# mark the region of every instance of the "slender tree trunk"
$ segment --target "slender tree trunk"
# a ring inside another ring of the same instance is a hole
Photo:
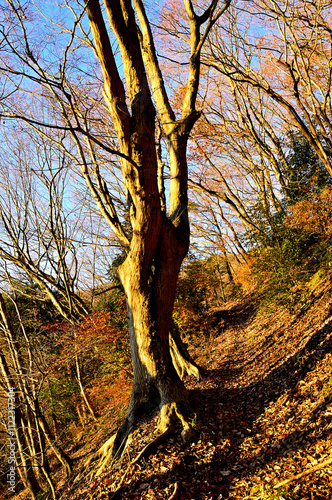
[[[23,468],[23,472],[22,475],[20,474],[23,481],[28,488],[33,499],[34,500],[36,499],[38,494],[42,489],[38,482],[29,456],[27,453],[27,445],[23,430],[25,425],[23,415],[20,409],[16,407],[16,432],[18,448]]]
[[[220,289],[222,300],[225,304],[226,301],[226,297],[225,295],[224,284],[222,278],[222,273],[219,264],[217,264],[217,269],[219,277],[219,281]]]
[[[32,498],[35,499],[37,495],[41,490],[41,487],[38,482],[34,473],[29,454],[27,453],[28,447],[27,443],[28,435],[26,438],[24,430],[26,427],[24,416],[18,404],[16,404],[15,411],[15,435],[22,466],[18,467],[20,476],[24,484],[30,491]],[[8,391],[12,386],[13,377],[8,366],[7,361],[3,353],[0,351],[0,365],[1,373],[5,381]],[[0,307],[2,304],[1,299],[0,301]],[[0,294],[0,299],[2,298]]]
[[[40,443],[38,438],[38,423],[34,416],[32,409],[29,402],[25,396],[24,398],[24,404],[25,408],[24,415],[25,426],[23,430],[24,431],[34,472],[39,483],[43,485],[43,477],[41,469],[42,454],[42,450],[40,447]]]
[[[40,428],[48,443],[55,455],[59,461],[65,468],[68,476],[70,475],[72,466],[72,460],[64,450],[59,446],[55,442],[55,440],[43,413],[39,407],[38,401],[36,403],[36,415]]]
[[[48,460],[46,452],[46,448],[45,437],[41,431],[37,418],[35,417],[36,432],[38,440],[40,452],[40,468],[49,486],[54,500],[56,499],[56,493],[54,484],[51,475],[51,471]]]
[[[88,410],[94,421],[97,421],[97,416],[92,406],[86,393],[86,390],[83,383],[82,376],[82,371],[78,355],[75,355],[75,362],[77,379],[82,397],[85,404]]]

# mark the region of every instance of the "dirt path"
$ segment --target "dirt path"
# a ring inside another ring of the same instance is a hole
[[[194,354],[205,370],[203,381],[188,380],[187,385],[192,390],[193,402],[197,410],[197,424],[200,434],[196,442],[187,447],[183,445],[178,431],[130,466],[140,452],[149,442],[156,424],[155,418],[134,433],[131,444],[121,462],[108,469],[98,480],[89,480],[88,471],[84,471],[75,486],[68,485],[61,499],[86,500],[91,498],[152,499],[263,499],[268,500],[315,499],[332,500],[332,463],[319,467],[331,457],[332,443],[332,324],[331,309],[332,299],[329,286],[316,293],[311,309],[291,314],[285,309],[258,313],[250,299],[227,310],[214,313],[224,317],[224,326],[219,336],[208,339],[198,339]],[[285,487],[272,489],[280,482],[303,472],[309,472],[304,477],[292,481]],[[114,494],[121,479],[123,486]]]

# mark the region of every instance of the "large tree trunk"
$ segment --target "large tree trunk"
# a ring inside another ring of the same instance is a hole
[[[200,114],[195,108],[200,74],[200,52],[207,35],[223,11],[228,7],[230,0],[226,0],[221,8],[217,8],[218,0],[212,0],[204,12],[198,15],[189,1],[184,2],[190,27],[190,57],[186,90],[183,101],[181,118],[177,118],[170,104],[158,60],[152,33],[142,0],[104,0],[110,26],[118,42],[123,64],[122,69],[126,85],[126,89],[119,72],[98,0],[88,0],[85,4],[104,81],[104,97],[113,120],[121,152],[123,181],[130,201],[131,234],[127,236],[116,213],[115,207],[109,196],[103,202],[108,209],[103,211],[114,232],[128,251],[127,258],[118,270],[126,296],[134,374],[133,390],[128,414],[116,437],[113,447],[113,456],[120,452],[126,441],[128,435],[147,411],[155,407],[160,407],[160,429],[165,430],[175,418],[181,421],[185,440],[191,432],[194,415],[190,408],[188,394],[178,374],[190,371],[190,361],[179,351],[180,339],[172,340],[173,365],[169,339],[176,286],[181,264],[189,248],[188,198],[188,172],[186,154],[188,137],[193,126]],[[169,218],[166,213],[164,178],[161,156],[156,147],[156,117],[157,113],[167,142],[170,172],[169,205]],[[202,35],[201,27],[206,24]],[[104,187],[98,191],[104,193]]]
[[[177,281],[182,260],[187,251],[187,242],[178,242],[174,226],[165,216],[160,232],[158,244],[150,265],[150,273],[142,281],[142,270],[145,266],[139,259],[140,254],[133,245],[126,259],[119,269],[119,273],[126,295],[131,346],[134,372],[134,380],[131,401],[127,416],[116,437],[113,448],[113,455],[119,452],[123,447],[129,434],[146,413],[154,409],[160,408],[160,430],[164,431],[176,418],[181,421],[183,428],[183,438],[187,439],[191,429],[190,423],[194,416],[189,404],[188,393],[173,363],[170,349],[169,336],[171,327],[173,306]]]

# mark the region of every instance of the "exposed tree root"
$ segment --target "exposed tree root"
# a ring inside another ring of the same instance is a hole
[[[113,453],[113,449],[115,440],[117,436],[117,433],[115,433],[103,444],[95,454],[86,461],[85,467],[87,467],[94,461],[100,459],[99,464],[97,471],[93,475],[96,477],[100,476],[110,462],[113,463],[115,459],[119,457],[118,453],[114,459]],[[129,436],[126,436],[124,445],[128,444],[130,440],[129,441]],[[123,449],[124,450],[126,446],[124,446]]]
[[[181,380],[183,380],[185,374],[192,375],[199,381],[201,379],[201,375],[199,369],[197,365],[191,357],[187,350],[185,345],[181,339],[179,331],[173,320],[172,321],[169,338],[170,347],[170,351],[172,358],[173,364]]]
[[[100,459],[99,466],[95,475],[97,477],[102,473],[108,464],[112,459],[112,453],[115,439],[117,434],[115,433],[101,448],[99,451],[100,455]]]
[[[164,404],[161,409],[160,414],[158,425],[158,430],[161,432],[165,432],[169,428],[173,426],[178,419],[182,425],[182,430],[181,435],[183,442],[186,444],[193,441],[197,436],[197,432],[195,428],[196,420],[196,415],[192,412],[190,408],[187,404],[183,403],[172,402]]]
[[[146,395],[139,394],[138,396],[133,390],[133,393],[131,403],[126,417],[116,433],[112,435],[86,463],[87,467],[91,462],[100,459],[99,466],[95,475],[98,477],[105,469],[107,465],[112,464],[117,459],[121,457],[129,442],[132,433],[147,414],[151,412],[152,409],[155,409],[156,403],[153,407],[152,401],[148,401]],[[153,399],[154,392],[151,390],[151,399]]]
[[[161,406],[157,430],[158,434],[140,453],[130,465],[139,460],[142,456],[148,452],[170,433],[174,430],[174,425],[180,421],[182,426],[181,436],[185,444],[194,440],[198,434],[195,428],[196,418],[189,405],[186,393],[181,394],[183,401],[174,401],[162,404]],[[148,412],[142,412],[142,401],[138,405],[136,397],[136,403],[131,404],[127,415],[123,423],[116,434],[110,437],[90,459],[86,462],[85,466],[87,466],[94,460],[99,459],[98,470],[93,474],[97,477],[100,476],[107,466],[113,463],[116,459],[121,457],[128,444],[128,441],[132,433]],[[176,400],[177,393],[166,394],[168,400],[172,398]],[[144,407],[151,409],[151,402]],[[135,401],[135,397],[131,398]]]
[[[111,462],[121,457],[128,443],[130,436],[144,418],[158,409],[160,410],[158,429],[161,439],[174,429],[174,424],[180,421],[182,428],[181,434],[184,444],[193,441],[197,435],[195,428],[195,416],[190,407],[188,399],[188,393],[178,379],[173,382],[167,380],[160,384],[152,379],[145,381],[142,387],[139,383],[135,388],[135,381],[130,405],[127,415],[117,432],[108,439],[92,457],[86,462],[86,466],[99,459],[99,465],[95,475],[99,476]],[[193,375],[200,381],[199,368],[192,359],[181,339],[176,325],[172,322],[169,339],[170,343],[170,351],[173,364],[180,379],[182,379],[186,374]],[[153,446],[160,437],[156,437],[149,446]]]
[[[113,444],[116,436],[116,432],[97,450],[97,452],[90,456],[86,462],[85,463],[85,467],[87,467],[94,461],[98,459],[102,459],[100,460],[102,461],[108,456],[109,452],[112,452]]]
[[[130,469],[133,465],[141,460],[141,458],[149,453],[160,444],[160,442],[164,440],[173,430],[172,428],[168,428],[167,430],[157,436],[143,448],[136,458],[129,463],[126,470],[121,478],[120,482],[118,484],[116,489],[112,495],[116,495],[119,491]]]

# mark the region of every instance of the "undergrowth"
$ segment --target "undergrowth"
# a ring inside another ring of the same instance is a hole
[[[332,223],[330,217],[330,212],[327,208],[327,202],[331,200],[332,192],[331,188],[327,188],[309,200],[303,200],[287,208],[283,214],[279,214],[275,218],[269,233],[263,237],[259,237],[249,230],[244,238],[251,247],[248,252],[247,263],[238,269],[236,280],[244,292],[254,291],[261,307],[272,311],[277,304],[283,306],[292,312],[296,312],[299,308],[304,311],[310,304],[310,296],[319,284],[330,272],[332,268],[332,252],[331,245]],[[264,219],[264,214],[261,213],[257,223]]]
[[[299,497],[296,495],[288,493],[286,489],[281,487],[276,490],[270,488],[266,489],[264,486],[260,486],[254,485],[250,490],[248,494],[244,498],[244,500],[297,500]]]

